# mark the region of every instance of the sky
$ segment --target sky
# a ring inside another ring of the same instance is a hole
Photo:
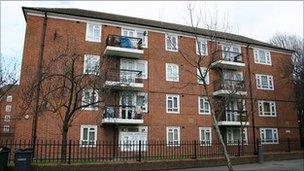
[[[130,16],[163,21],[184,24],[188,24],[187,15],[187,10],[186,8],[190,1],[128,1],[41,1],[1,1],[1,54],[4,58],[5,64],[10,61],[15,61],[20,69],[23,49],[25,30],[25,22],[21,8],[22,6],[31,7],[46,7],[77,8]],[[192,1],[191,3],[195,6],[195,10],[207,11],[202,14],[211,15],[217,13],[218,19],[227,21],[231,27],[230,32],[263,41],[267,42],[272,35],[279,32],[283,33],[294,34],[303,37],[303,7],[304,1]]]

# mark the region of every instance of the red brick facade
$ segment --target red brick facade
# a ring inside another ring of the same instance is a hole
[[[156,31],[148,29],[148,48],[144,48],[144,53],[139,59],[148,61],[148,78],[143,81],[144,86],[142,91],[148,93],[148,112],[143,114],[144,126],[148,126],[148,140],[167,140],[166,126],[176,126],[180,127],[180,140],[199,140],[199,127],[212,127],[212,119],[210,115],[198,115],[198,96],[203,95],[204,90],[202,85],[198,84],[196,76],[188,71],[196,73],[196,68],[189,65],[184,59],[180,53],[165,51],[165,33],[171,30]],[[249,142],[256,141],[253,139],[255,131],[255,138],[260,138],[260,132],[259,128],[278,128],[278,140],[288,138],[295,139],[299,139],[299,134],[296,111],[294,106],[293,95],[293,89],[291,79],[283,79],[281,67],[283,63],[291,62],[291,53],[278,49],[264,47],[270,50],[272,65],[255,64],[254,59],[254,50],[255,46],[243,43],[239,43],[241,47],[242,58],[245,65],[243,68],[247,94],[246,98],[246,108],[248,116],[249,126],[247,126],[247,134]],[[55,18],[50,15],[47,20],[46,33],[44,51],[44,58],[47,59],[51,54],[52,50],[56,49],[61,44],[54,40],[55,33],[63,39],[67,37],[67,31],[71,37],[73,37],[77,46],[77,51],[82,54],[91,54],[100,55],[100,62],[106,61],[106,57],[103,55],[106,46],[105,42],[108,35],[121,35],[121,26],[113,24],[113,25],[95,21],[102,25],[102,34],[100,43],[89,42],[85,40],[86,36],[86,21],[88,22],[93,19],[80,20],[65,18]],[[43,23],[43,17],[27,14],[26,17],[26,31],[22,64],[20,87],[21,90],[30,80],[34,78],[37,70]],[[112,141],[117,140],[117,128],[112,126],[107,126],[102,123],[102,111],[98,111],[82,111],[80,115],[75,119],[69,131],[69,139],[80,139],[80,129],[81,125],[97,125],[97,140]],[[61,135],[58,125],[58,119],[46,114],[38,116],[37,139],[60,139]],[[30,139],[33,114],[28,120],[23,117],[16,123],[15,134],[15,139]],[[258,104],[257,100],[270,100],[276,102],[276,117],[260,117],[258,113]],[[179,32],[178,40],[179,48],[190,54],[195,55],[196,47],[194,38],[190,37],[183,33]],[[261,74],[272,75],[274,79],[274,90],[257,90],[255,74]],[[172,114],[166,113],[166,94],[176,94],[180,95],[180,114]],[[179,82],[172,82],[166,81],[166,63],[173,63],[179,65]],[[217,71],[212,69],[209,77],[211,83],[219,78]],[[209,84],[208,89],[211,94],[214,90],[214,84]],[[110,64],[119,65],[119,59],[113,59]],[[215,130],[212,130],[212,140],[217,140]],[[209,50],[212,42],[208,42]],[[135,28],[146,26],[134,26]]]

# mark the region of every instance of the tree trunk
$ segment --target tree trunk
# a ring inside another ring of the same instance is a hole
[[[226,159],[227,165],[229,171],[233,171],[233,169],[231,161],[229,157],[229,155],[227,151],[226,145],[225,144],[221,133],[218,125],[217,120],[214,114],[212,114],[213,122],[214,122],[214,126],[216,131],[221,144],[222,144],[223,151],[225,159]]]
[[[62,134],[62,138],[61,142],[62,146],[61,147],[61,163],[66,163],[67,153],[67,139],[68,131],[68,127],[64,126],[63,127]]]

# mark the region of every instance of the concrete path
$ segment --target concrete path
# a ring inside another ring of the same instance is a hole
[[[262,164],[257,163],[249,164],[235,165],[234,168],[235,171],[304,171],[304,159],[298,159],[294,160],[289,160],[275,161],[265,162]],[[205,167],[201,168],[181,169],[177,169],[173,171],[227,171],[227,167],[225,166],[221,166],[217,167]]]

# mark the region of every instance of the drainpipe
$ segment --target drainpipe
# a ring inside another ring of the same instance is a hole
[[[45,42],[45,38],[47,23],[47,13],[48,12],[44,11],[43,23],[42,28],[39,52],[38,65],[36,76],[37,80],[36,96],[35,105],[35,111],[33,119],[32,128],[32,145],[33,151],[35,151],[35,148],[37,136],[37,125],[40,107],[39,106],[39,101],[41,86],[42,73],[42,69],[44,50]],[[34,154],[36,153],[32,153]]]
[[[247,69],[249,77],[248,80],[249,78],[249,84],[250,94],[249,98],[251,102],[250,104],[251,108],[251,116],[252,120],[253,134],[254,150],[255,153],[256,151],[256,136],[255,125],[254,110],[254,106],[253,91],[252,87],[251,72],[250,63],[249,48],[250,44],[247,44],[246,49],[247,63],[247,67],[248,65]]]

